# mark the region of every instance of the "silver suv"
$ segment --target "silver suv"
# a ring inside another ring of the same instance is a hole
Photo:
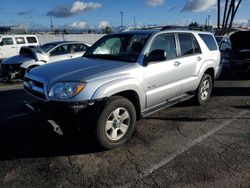
[[[164,108],[192,98],[198,104],[202,105],[209,99],[212,89],[214,80],[218,72],[220,59],[220,53],[214,37],[211,33],[192,31],[164,30],[162,31],[150,30],[119,33],[105,36],[88,49],[84,57],[72,60],[68,60],[53,64],[47,65],[32,69],[25,77],[24,82],[24,89],[38,100],[40,105],[33,105],[32,109],[36,108],[45,109],[49,109],[56,112],[65,108],[70,109],[83,120],[81,125],[91,125],[95,130],[97,138],[101,146],[108,149],[116,147],[126,142],[132,135],[137,120]],[[27,106],[31,107],[31,103]]]

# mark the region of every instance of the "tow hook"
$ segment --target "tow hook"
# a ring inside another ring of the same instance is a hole
[[[60,127],[54,120],[50,120],[46,119],[47,122],[53,127],[53,131],[59,135],[61,135],[62,137],[63,133],[63,132]],[[25,106],[33,112],[38,112],[41,110],[37,109],[30,104],[26,101],[24,101]]]
[[[63,134],[63,133],[60,127],[55,121],[51,120],[47,120],[48,123],[53,127],[53,131],[58,134],[62,136]]]

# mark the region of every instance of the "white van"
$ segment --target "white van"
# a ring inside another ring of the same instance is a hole
[[[18,55],[21,47],[24,46],[28,46],[32,47],[40,45],[39,44],[39,42],[36,36],[37,35],[0,35],[0,61],[6,58],[13,56]]]

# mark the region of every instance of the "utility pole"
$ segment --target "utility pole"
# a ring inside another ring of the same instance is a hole
[[[123,30],[123,16],[124,12],[120,12],[121,16],[121,30]]]
[[[136,21],[136,17],[134,15],[134,28],[136,29],[137,28]]]
[[[50,16],[50,17],[51,24],[51,28],[52,34],[54,31],[53,25],[52,16]]]
[[[218,11],[217,20],[217,31],[221,30],[220,29],[220,8],[221,0],[218,0],[217,7]]]
[[[208,28],[210,25],[210,15],[208,15]]]

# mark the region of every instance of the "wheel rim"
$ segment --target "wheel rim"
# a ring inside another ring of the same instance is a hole
[[[112,111],[107,119],[105,126],[105,128],[106,136],[111,140],[116,141],[122,138],[126,133],[128,129],[130,122],[130,116],[128,112],[125,108],[117,108],[113,111]]]
[[[201,98],[203,101],[207,99],[209,97],[210,89],[210,85],[209,80],[205,79],[207,80],[203,80],[205,81],[203,82],[200,90]]]

